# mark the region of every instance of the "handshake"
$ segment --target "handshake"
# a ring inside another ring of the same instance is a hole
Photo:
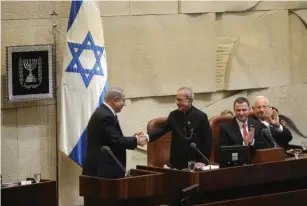
[[[139,133],[135,133],[134,135],[137,139],[137,145],[141,146],[142,147],[148,143],[149,141],[149,139],[147,135],[142,132],[137,132]]]

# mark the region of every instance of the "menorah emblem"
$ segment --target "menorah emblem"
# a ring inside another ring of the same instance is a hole
[[[42,71],[42,58],[40,57],[37,59],[25,59],[19,58],[19,81],[22,86],[27,89],[36,88],[41,84],[43,76]],[[29,73],[26,78],[25,80],[24,77],[24,68],[29,71]],[[38,69],[37,76],[33,75],[33,70],[37,68]]]
[[[24,68],[28,70],[29,71],[29,75],[26,78],[25,82],[28,83],[33,83],[37,81],[36,77],[32,74],[32,71],[37,67],[38,59],[25,59],[24,58],[23,63]]]

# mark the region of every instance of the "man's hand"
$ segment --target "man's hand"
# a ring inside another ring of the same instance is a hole
[[[148,141],[147,140],[146,136],[143,135],[145,134],[141,134],[139,135],[135,135],[137,139],[137,145],[138,145],[142,147],[147,144]]]
[[[255,129],[254,128],[250,128],[249,132],[248,133],[244,139],[245,146],[246,145],[252,144],[252,143],[254,139],[254,131]]]
[[[266,120],[269,124],[270,122],[271,116],[273,115],[273,111],[272,108],[268,107],[270,108],[267,108],[264,112],[265,122]]]
[[[273,114],[271,115],[269,121],[270,119],[270,125],[271,123],[274,127],[279,128],[280,126],[279,116],[278,113]]]
[[[138,136],[144,135],[145,134],[141,131],[138,132],[133,135],[137,137]]]

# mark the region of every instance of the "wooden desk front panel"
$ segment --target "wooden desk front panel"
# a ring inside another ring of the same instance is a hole
[[[278,162],[274,162],[259,164],[237,167],[227,168],[223,168],[215,170],[202,172],[199,173],[200,177],[199,178],[201,189],[204,191],[217,190],[234,187],[240,187],[250,185],[266,183],[272,182],[285,181],[293,179],[298,179],[307,178],[307,158],[303,158],[296,160],[291,158],[291,159],[286,160]]]
[[[54,181],[42,181],[42,182],[29,185],[21,185],[12,187],[4,188],[1,189],[1,205],[4,206],[55,206],[57,205],[56,201],[56,182]]]
[[[197,205],[198,206],[276,206],[306,206],[307,204],[307,189],[302,189],[304,190],[300,190],[287,192],[271,194],[245,198],[218,202],[205,204]]]

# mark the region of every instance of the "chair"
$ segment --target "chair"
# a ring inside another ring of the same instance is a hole
[[[148,166],[164,167],[163,166],[163,165],[168,163],[170,158],[171,137],[171,132],[169,132],[164,135],[155,141],[147,145],[147,162]],[[149,133],[156,129],[165,124],[167,117],[161,117],[163,118],[158,118],[150,120],[147,125],[147,133]]]
[[[154,166],[161,167],[169,162],[170,155],[171,139],[171,132],[168,132],[160,138],[152,143],[148,144],[147,149],[147,162],[148,166]],[[213,162],[219,162],[219,153],[220,149],[219,140],[219,128],[220,124],[229,122],[234,117],[228,116],[217,116],[212,118],[211,124],[212,132],[212,149],[211,156],[210,160]],[[162,118],[158,118],[150,120],[147,126],[147,133],[149,133],[156,129],[164,124],[167,119],[168,118],[164,117]]]
[[[210,123],[212,130],[212,144],[211,161],[214,162],[218,163],[219,161],[220,148],[219,137],[219,128],[221,124],[229,123],[235,117],[224,115],[220,115],[222,116],[217,116],[213,117],[210,119]],[[249,114],[249,117],[254,117],[254,113],[252,110]]]
[[[219,161],[220,146],[219,139],[219,129],[221,124],[224,124],[230,122],[233,118],[233,117],[225,115],[221,115],[223,116],[218,116],[213,118],[211,122],[212,136],[212,147],[211,158],[210,158],[212,162],[218,163]]]
[[[152,166],[161,167],[169,162],[170,155],[171,139],[171,132],[168,132],[157,140],[147,145],[147,162],[148,166]],[[219,153],[220,149],[219,140],[219,126],[224,123],[230,122],[233,117],[224,115],[225,116],[219,116],[213,117],[211,122],[212,134],[212,148],[210,161],[218,163],[219,161]],[[167,120],[166,116],[161,118],[156,118],[149,121],[147,125],[147,133],[149,133],[161,126],[165,124],[166,119]]]

